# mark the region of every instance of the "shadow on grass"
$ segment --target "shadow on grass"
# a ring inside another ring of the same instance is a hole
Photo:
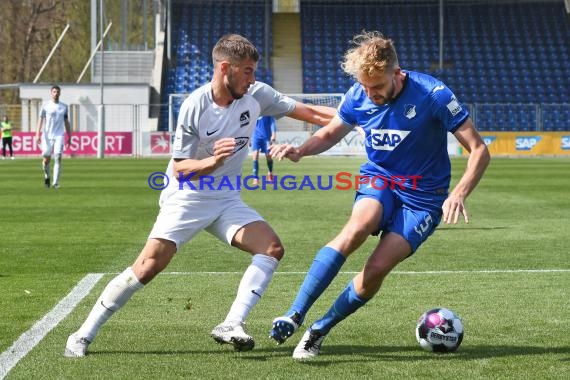
[[[501,230],[510,229],[510,227],[501,226],[493,227],[472,227],[468,225],[464,225],[444,226],[443,223],[436,229],[439,231],[454,231],[475,230]]]
[[[302,363],[318,365],[327,365],[336,364],[344,362],[367,361],[417,361],[465,361],[516,356],[553,355],[570,355],[570,347],[544,347],[522,346],[489,346],[485,345],[462,347],[456,352],[444,354],[427,352],[415,347],[403,346],[377,346],[339,345],[337,346],[323,347],[321,354],[317,360],[313,361],[302,362]],[[569,361],[570,357],[566,357],[558,360],[565,362]],[[291,355],[290,349],[288,354]]]
[[[417,347],[403,346],[373,346],[351,345],[338,345],[334,346],[323,347],[321,354],[316,360],[300,362],[306,364],[320,366],[351,362],[382,361],[390,362],[407,361],[465,361],[516,356],[551,355],[570,355],[570,347],[544,347],[522,346],[489,346],[485,345],[461,347],[457,352],[444,354],[426,352]],[[195,350],[151,351],[143,350],[121,351],[92,351],[91,356],[104,356],[120,354],[147,355],[194,355],[198,354],[213,355],[236,355],[240,360],[261,361],[291,357],[293,347],[258,348],[248,352],[235,352],[229,346],[227,350],[207,350],[199,349]],[[558,360],[566,363],[570,361],[570,356]]]

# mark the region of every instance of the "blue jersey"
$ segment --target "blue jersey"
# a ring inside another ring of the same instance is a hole
[[[455,132],[466,120],[469,116],[468,110],[460,104],[450,89],[442,82],[428,75],[415,72],[406,72],[407,75],[400,93],[391,103],[380,106],[374,103],[369,99],[360,83],[353,85],[344,96],[338,108],[338,116],[348,125],[360,125],[365,133],[365,144],[368,160],[361,168],[361,173],[372,176],[379,175],[388,178],[416,178],[403,182],[405,189],[424,191],[431,193],[446,194],[449,188],[451,167],[447,149],[447,132]]]
[[[253,137],[255,139],[269,141],[274,131],[275,133],[276,127],[275,118],[268,116],[263,116],[259,118],[258,117],[256,126]]]

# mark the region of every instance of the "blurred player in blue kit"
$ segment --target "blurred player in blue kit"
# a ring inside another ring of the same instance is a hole
[[[255,130],[252,139],[252,155],[253,175],[255,178],[253,184],[257,185],[259,181],[259,152],[264,153],[266,157],[266,161],[268,169],[267,181],[271,182],[274,179],[273,174],[273,160],[269,152],[270,145],[274,144],[276,141],[276,122],[274,117],[268,116],[263,116],[258,118]]]
[[[346,52],[342,66],[344,71],[358,81],[345,94],[337,110],[337,114],[328,125],[319,130],[298,148],[287,144],[273,146],[270,154],[277,159],[288,158],[295,162],[306,156],[318,154],[331,148],[356,126],[361,126],[365,134],[365,145],[368,161],[361,166],[360,173],[368,182],[357,190],[350,218],[338,235],[317,253],[290,309],[282,316],[274,319],[270,336],[281,344],[301,326],[309,309],[334,279],[348,256],[361,246],[368,236],[381,234],[380,240],[360,272],[353,278],[324,315],[309,327],[292,353],[295,359],[311,359],[319,355],[322,342],[333,327],[360,308],[378,292],[385,277],[402,261],[413,254],[424,241],[432,234],[442,218],[445,223],[456,223],[461,214],[468,223],[468,216],[464,203],[482,177],[490,161],[488,149],[472,123],[467,110],[444,83],[428,75],[401,69],[393,42],[378,32],[364,32],[353,39],[355,46]],[[451,166],[447,150],[447,135],[450,131],[470,154],[464,173],[452,191],[448,192],[451,175]],[[374,182],[375,175],[381,178],[408,178],[412,175],[417,181],[399,181],[400,186],[384,187],[382,181]]]

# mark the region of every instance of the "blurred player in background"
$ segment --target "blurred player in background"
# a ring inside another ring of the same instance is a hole
[[[273,180],[273,160],[269,153],[269,147],[276,142],[276,122],[274,117],[268,116],[263,116],[258,118],[255,130],[252,139],[252,152],[253,175],[255,178],[253,184],[257,185],[259,181],[259,152],[264,153],[266,157],[266,161],[268,169],[267,181],[272,182]]]
[[[56,190],[60,187],[59,182],[61,171],[61,165],[64,143],[65,133],[67,133],[67,139],[65,145],[69,146],[71,142],[71,128],[68,117],[68,106],[64,103],[59,101],[61,90],[59,86],[53,85],[50,90],[51,98],[48,102],[43,104],[41,110],[35,137],[36,143],[41,146],[43,160],[42,164],[44,175],[44,184],[46,188],[50,188],[50,164],[52,155],[55,156],[55,162],[53,170],[53,186]]]
[[[297,163],[304,156],[319,154],[334,146],[357,124],[365,131],[365,145],[368,161],[361,166],[362,185],[357,189],[351,217],[339,234],[318,252],[291,307],[285,315],[274,320],[270,336],[281,344],[295,332],[302,323],[308,310],[333,280],[349,255],[361,246],[368,236],[381,233],[380,241],[369,257],[361,272],[354,277],[325,314],[308,328],[293,353],[294,359],[311,359],[319,354],[322,342],[333,327],[361,307],[377,293],[384,279],[393,268],[416,251],[421,244],[432,234],[442,218],[447,223],[456,223],[461,214],[468,223],[468,216],[464,203],[483,175],[490,160],[489,152],[469,117],[468,110],[459,104],[455,96],[444,83],[428,75],[400,69],[394,43],[377,32],[365,32],[354,39],[355,46],[344,55],[343,70],[357,80],[344,96],[332,121],[300,146],[280,145],[272,147],[271,154],[280,159],[286,157]],[[449,193],[451,167],[447,149],[447,132],[452,133],[470,154],[466,169],[454,189]]]
[[[224,242],[252,255],[251,263],[244,274],[237,290],[237,295],[224,321],[213,329],[211,336],[216,342],[231,344],[238,351],[252,350],[255,341],[244,329],[246,317],[257,303],[268,285],[284,252],[280,239],[269,225],[258,213],[243,202],[238,191],[225,186],[218,188],[222,181],[240,179],[244,161],[248,156],[248,145],[259,115],[286,116],[321,125],[327,124],[335,114],[335,108],[305,105],[279,93],[267,84],[254,81],[259,54],[253,43],[238,35],[226,35],[219,40],[213,50],[214,71],[211,82],[195,90],[182,104],[178,118],[172,157],[166,170],[170,185],[163,190],[160,197],[160,212],[144,247],[135,262],[112,280],[106,287],[82,326],[68,338],[65,350],[65,357],[82,357],[104,323],[131,298],[134,293],[141,289],[168,265],[176,252],[199,232],[205,230]],[[201,189],[197,180],[204,175],[215,177],[211,188]]]

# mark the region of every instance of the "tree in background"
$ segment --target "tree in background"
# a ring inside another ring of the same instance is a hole
[[[0,17],[2,24],[0,33],[0,84],[14,84],[33,81],[66,25],[71,26],[38,81],[44,83],[75,83],[91,54],[90,27],[90,0],[1,0]],[[153,17],[156,0],[106,0],[104,4],[104,26],[112,20],[114,24],[106,40],[105,49],[120,50],[123,39],[129,47],[152,47],[154,38]],[[0,104],[19,104],[18,89],[0,89]],[[143,33],[143,14],[147,14],[146,33]],[[81,81],[86,82],[90,80],[87,74]]]
[[[9,84],[24,82],[32,82],[59,37],[69,22],[70,28],[60,46],[54,54],[39,80],[43,82],[74,82],[89,56],[89,1],[37,0],[3,0],[1,9],[2,27],[0,34],[0,49],[3,53],[0,57],[0,83]],[[0,103],[18,103],[17,89],[0,90]]]

